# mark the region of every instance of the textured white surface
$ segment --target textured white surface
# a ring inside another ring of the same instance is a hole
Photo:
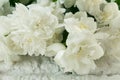
[[[59,68],[54,62],[52,59],[45,57],[40,57],[42,56],[36,57],[34,57],[22,56],[22,60],[20,62],[12,64],[14,65],[13,66],[9,67],[5,64],[1,63],[0,68],[0,80],[120,80],[120,75],[118,74],[114,75],[110,74],[106,75],[101,74],[103,75],[97,73],[95,76],[94,74],[88,75],[83,75],[85,76],[76,75],[74,72],[73,74],[69,73],[63,73]]]

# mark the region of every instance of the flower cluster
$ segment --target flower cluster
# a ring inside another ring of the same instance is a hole
[[[33,3],[28,5],[24,5],[20,3],[16,3],[15,7],[10,7],[10,4],[8,0],[1,0],[0,3],[0,15],[1,13],[0,20],[0,61],[2,61],[6,63],[7,64],[16,62],[20,60],[22,56],[38,56],[40,55],[44,57],[45,56],[50,57],[58,64],[60,68],[64,70],[64,72],[74,72],[81,75],[88,74],[92,71],[94,71],[97,67],[97,61],[98,61],[105,56],[109,57],[108,59],[112,60],[113,59],[117,61],[120,61],[120,25],[119,21],[120,19],[120,12],[118,8],[118,5],[114,2],[108,2],[104,0],[58,0],[54,2],[51,0],[37,0],[37,2],[33,2]],[[73,13],[71,7],[75,9],[76,8],[77,8],[76,12]]]

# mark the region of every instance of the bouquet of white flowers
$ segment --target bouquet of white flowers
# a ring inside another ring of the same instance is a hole
[[[120,65],[120,24],[119,20],[120,20],[119,0],[88,0],[8,0],[0,0],[0,80],[98,80],[120,80],[120,69],[119,71]]]

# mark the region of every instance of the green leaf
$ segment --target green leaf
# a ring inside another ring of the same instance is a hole
[[[58,0],[53,0],[51,1],[56,2]]]
[[[79,11],[77,7],[71,6],[73,7],[67,8],[66,7],[66,12],[64,13],[72,12],[74,14]],[[65,8],[64,4],[63,7]]]
[[[111,2],[111,0],[106,0],[107,2]]]
[[[62,44],[63,43],[66,47],[66,41],[69,33],[65,30],[64,30],[62,34],[63,36]]]
[[[32,3],[32,2],[36,2],[36,0],[9,0],[11,6],[15,6],[15,3],[21,3],[25,5],[28,5]]]
[[[116,0],[115,1],[118,5],[120,10],[120,0]]]
[[[18,3],[20,1],[18,0],[9,0],[11,6],[15,6],[15,3]]]

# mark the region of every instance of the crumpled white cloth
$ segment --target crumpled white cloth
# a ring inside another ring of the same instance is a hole
[[[74,73],[70,74],[72,73],[66,73],[62,72],[59,67],[57,67],[59,66],[54,63],[53,59],[52,59],[45,57],[41,56],[35,57],[26,56],[22,56],[22,60],[19,62],[15,63],[10,67],[9,67],[5,64],[1,62],[0,65],[0,80],[120,80],[120,75],[118,74],[109,74],[107,75],[103,74],[99,74],[99,72],[95,74],[92,74],[92,73],[88,75],[77,75]]]

